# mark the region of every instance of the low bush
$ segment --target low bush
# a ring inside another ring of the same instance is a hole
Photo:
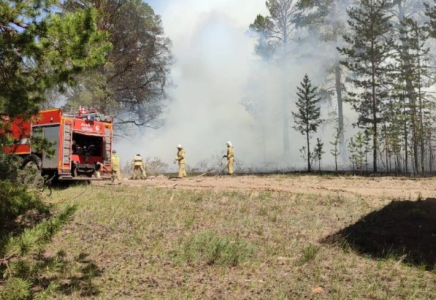
[[[44,205],[38,195],[34,193],[29,193],[24,185],[20,185],[7,180],[3,181],[0,181],[0,228],[5,228],[11,222],[21,215],[28,211],[36,209],[40,213],[48,213],[48,206]]]

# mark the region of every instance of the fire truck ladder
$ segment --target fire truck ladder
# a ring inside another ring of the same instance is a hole
[[[70,165],[71,168],[71,151],[72,147],[71,143],[72,131],[72,125],[70,124],[65,124],[64,126],[63,145],[63,152],[62,150],[63,159],[62,161],[63,165]]]
[[[112,148],[111,150],[112,140],[112,132],[109,128],[105,128],[105,151],[104,164],[106,165],[110,165],[111,163],[111,154]]]

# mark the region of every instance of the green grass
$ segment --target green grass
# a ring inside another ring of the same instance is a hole
[[[253,255],[254,249],[250,244],[244,241],[239,238],[231,239],[227,237],[223,237],[217,236],[213,231],[203,231],[198,234],[194,234],[186,238],[179,238],[175,245],[174,257],[174,261],[180,264],[195,265],[200,265],[204,264],[208,265],[231,266],[237,266],[248,259]]]
[[[326,237],[358,221],[365,215],[383,206],[383,201],[354,196],[340,197],[332,193],[329,197],[312,194],[276,192],[229,192],[178,190],[144,187],[112,186],[80,186],[54,192],[53,201],[64,199],[58,209],[68,204],[76,204],[78,208],[73,221],[59,232],[45,255],[50,256],[65,252],[67,261],[76,267],[62,274],[64,286],[56,295],[57,299],[78,299],[89,295],[94,299],[332,299],[436,299],[436,274],[421,267],[404,264],[396,254],[381,260],[360,254],[345,242],[335,245],[320,242]],[[315,287],[322,287],[323,293],[313,293]],[[411,217],[420,217],[422,212],[411,212]]]

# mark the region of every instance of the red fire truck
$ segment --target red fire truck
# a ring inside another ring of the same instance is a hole
[[[110,179],[113,130],[113,118],[99,113],[94,109],[89,112],[82,108],[76,113],[66,113],[60,109],[42,110],[28,122],[20,119],[11,119],[6,116],[0,116],[0,121],[10,123],[5,132],[0,134],[7,134],[14,139],[13,145],[4,149],[5,154],[17,155],[23,158],[23,167],[30,164],[40,169],[43,176],[54,177],[61,180],[99,179],[94,176],[99,170],[102,179]],[[46,153],[39,153],[32,145],[31,136],[39,136],[53,145],[51,149],[55,151],[53,156]]]

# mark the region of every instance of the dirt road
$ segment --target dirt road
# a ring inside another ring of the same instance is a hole
[[[416,179],[412,178],[392,177],[367,177],[349,176],[338,177],[334,176],[282,175],[272,175],[270,176],[233,176],[235,177],[224,176],[190,177],[182,179],[172,179],[162,176],[144,180],[124,180],[123,184],[131,186],[150,186],[177,189],[198,189],[248,191],[267,191],[284,192],[326,194],[338,193],[343,194],[354,194],[364,196],[370,196],[413,200],[419,197],[426,198],[436,197],[436,179],[432,178],[422,178]]]

